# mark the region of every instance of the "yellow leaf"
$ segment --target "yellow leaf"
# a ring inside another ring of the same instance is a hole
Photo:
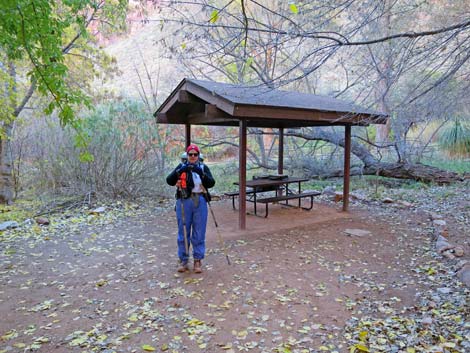
[[[188,324],[186,325],[190,326],[194,326],[203,325],[204,323],[203,321],[196,319],[192,319],[186,323]]]
[[[210,23],[214,23],[218,20],[218,16],[219,12],[217,10],[213,10],[210,17],[209,21]]]
[[[427,272],[429,274],[427,275],[432,275],[437,273],[437,271],[433,268],[429,268]]]
[[[81,336],[76,338],[72,340],[69,344],[71,346],[80,346],[84,344],[87,340],[87,337],[84,335]]]
[[[223,308],[228,309],[231,307],[231,304],[234,304],[230,301],[225,301],[224,303],[219,306],[219,307]]]
[[[96,283],[97,288],[98,287],[101,287],[109,283],[107,282],[109,281],[102,279],[100,280]]]
[[[359,338],[361,341],[365,341],[367,337],[368,333],[367,331],[361,331],[359,334]]]
[[[9,339],[15,338],[19,335],[18,334],[15,330],[12,330],[8,332],[4,335],[0,337],[1,339],[6,341],[7,340],[11,340]]]
[[[417,351],[412,347],[408,347],[407,349],[407,353],[414,353]]]
[[[150,352],[155,351],[155,348],[149,345],[145,344],[141,347],[144,351],[148,351]]]
[[[293,14],[298,14],[299,11],[298,10],[297,6],[293,3],[292,2],[289,6],[290,9]]]
[[[362,344],[357,344],[356,343],[355,348],[362,352],[369,352],[369,351],[368,347]]]
[[[98,336],[95,338],[99,341],[103,341],[106,340],[106,339],[108,336],[104,334]]]
[[[168,350],[168,346],[166,343],[162,345],[161,348],[162,351],[167,351]]]
[[[245,339],[248,334],[249,333],[245,330],[241,331],[237,333],[237,338],[241,339]]]

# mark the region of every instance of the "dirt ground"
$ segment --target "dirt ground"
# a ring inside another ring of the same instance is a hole
[[[154,205],[141,205],[122,215],[98,222],[92,219],[106,216],[87,216],[85,224],[70,218],[52,223],[49,227],[3,241],[0,257],[0,352],[142,352],[146,351],[191,352],[349,352],[354,339],[346,328],[364,317],[384,318],[391,315],[407,315],[418,307],[420,298],[431,289],[442,286],[432,279],[445,271],[433,254],[429,220],[421,215],[399,209],[386,215],[352,205],[349,213],[340,212],[340,205],[318,202],[311,211],[272,206],[268,219],[247,215],[247,232],[238,231],[238,214],[227,200],[212,203],[231,261],[228,266],[210,217],[207,235],[207,252],[202,274],[176,273],[176,224],[172,201]],[[347,234],[352,229],[368,231],[359,235]]]

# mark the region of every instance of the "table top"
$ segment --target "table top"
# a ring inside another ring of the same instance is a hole
[[[286,184],[300,182],[304,182],[309,180],[309,178],[288,177],[288,178],[272,180],[274,179],[258,179],[248,180],[246,181],[246,185],[247,187],[268,186],[273,186]],[[235,181],[234,185],[239,185],[239,183]]]

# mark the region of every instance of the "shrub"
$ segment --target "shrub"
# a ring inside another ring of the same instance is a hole
[[[92,192],[111,197],[134,197],[164,192],[162,188],[167,161],[166,153],[172,144],[167,139],[173,139],[175,134],[168,134],[163,139],[152,115],[147,112],[142,104],[134,101],[114,101],[99,106],[92,112],[84,115],[81,121],[82,127],[82,136],[87,142],[87,151],[92,155],[87,161],[83,161],[84,146],[76,147],[77,132],[70,128],[62,129],[57,122],[49,122],[47,128],[39,129],[41,134],[36,137],[36,145],[33,166],[35,170],[36,185],[44,189],[76,194]]]
[[[440,132],[438,136],[438,140],[439,146],[443,149],[452,157],[463,157],[470,156],[470,124],[466,122],[462,122],[456,118],[452,123],[443,127]]]

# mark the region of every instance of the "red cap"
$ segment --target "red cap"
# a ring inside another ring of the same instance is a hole
[[[194,144],[191,144],[187,147],[186,152],[189,153],[189,151],[194,150],[199,154],[200,152],[200,150],[198,146]]]

